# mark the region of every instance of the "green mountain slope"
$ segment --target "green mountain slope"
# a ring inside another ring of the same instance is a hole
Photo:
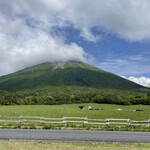
[[[109,89],[130,90],[138,90],[144,87],[127,80],[116,75],[108,72],[106,72],[97,68],[83,63],[77,62],[68,62],[64,63],[48,63],[42,64],[27,68],[23,70],[4,76],[0,77],[0,90],[4,90],[11,91],[11,92],[24,90],[29,89],[35,89],[41,87],[46,87],[50,86],[51,87],[66,86],[87,87],[101,89]]]

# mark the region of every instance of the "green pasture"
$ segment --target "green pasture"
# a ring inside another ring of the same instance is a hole
[[[87,117],[91,119],[97,119],[116,118],[120,118],[125,119],[129,118],[132,120],[146,120],[150,119],[150,106],[146,105],[122,105],[102,104],[97,104],[90,103],[86,104],[77,104],[57,105],[25,105],[5,106],[0,106],[0,114],[3,116],[15,116],[17,117],[21,115],[26,116],[36,116],[53,118],[66,117]],[[88,106],[90,106],[93,108],[102,108],[105,110],[88,110]],[[132,111],[132,109],[140,109],[145,110],[142,112]],[[85,107],[83,110],[79,109],[79,106],[83,106]],[[117,109],[122,109],[121,111],[115,110]]]

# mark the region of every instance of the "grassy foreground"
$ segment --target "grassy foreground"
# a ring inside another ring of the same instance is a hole
[[[3,150],[92,150],[111,150],[148,150],[150,149],[150,145],[144,145],[140,144],[135,146],[131,146],[115,144],[107,145],[109,144],[59,144],[43,143],[0,143],[0,149]]]
[[[27,105],[7,106],[0,106],[0,114],[3,116],[16,116],[16,117],[21,115],[26,116],[42,116],[51,118],[67,117],[87,117],[93,119],[97,119],[116,118],[120,118],[125,119],[129,118],[132,120],[138,120],[138,121],[142,120],[146,120],[150,119],[150,106],[148,105],[122,105],[102,104],[96,104],[90,103],[88,104],[78,104],[58,105]],[[102,108],[105,110],[88,110],[88,106],[90,106],[93,108]],[[145,110],[142,112],[136,112],[131,110],[133,109],[140,109]],[[81,110],[77,107],[82,106],[80,105],[85,106],[85,110]],[[119,108],[122,109],[121,111],[115,110]]]

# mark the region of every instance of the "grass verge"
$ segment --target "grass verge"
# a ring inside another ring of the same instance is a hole
[[[0,128],[3,129],[5,128],[10,129],[47,129],[64,130],[91,130],[108,131],[135,131],[146,132],[150,132],[150,127],[131,126],[123,125],[122,126],[112,125],[106,126],[108,125],[87,125],[81,124],[77,125],[73,124],[41,124],[43,123],[39,124],[28,124],[12,123],[0,123]]]
[[[4,143],[0,143],[0,149],[3,150],[35,150],[92,150],[111,150],[148,150],[150,149],[150,145],[148,144],[147,144],[129,145],[122,145],[115,143],[117,144],[107,144],[103,143],[97,144],[98,143],[82,144],[59,144],[45,143],[41,142],[35,143],[20,143],[6,142],[2,142]]]

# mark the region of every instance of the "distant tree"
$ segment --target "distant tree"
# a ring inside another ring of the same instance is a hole
[[[148,95],[146,96],[150,97],[150,92],[146,94]]]

